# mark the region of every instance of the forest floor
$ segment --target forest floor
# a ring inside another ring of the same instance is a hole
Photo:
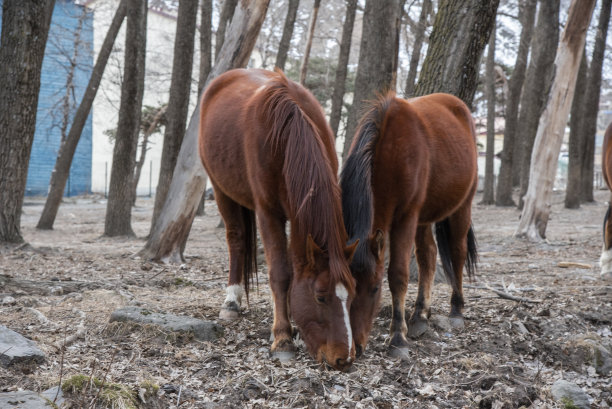
[[[103,238],[105,200],[92,196],[69,199],[61,206],[53,231],[39,231],[34,229],[42,208],[42,200],[27,199],[23,210],[22,233],[30,246],[0,248],[0,274],[31,281],[86,281],[73,293],[61,288],[41,292],[26,288],[2,296],[0,323],[35,341],[48,357],[45,364],[0,368],[0,392],[24,389],[43,391],[75,375],[91,376],[138,390],[146,381],[160,386],[159,396],[137,406],[195,408],[257,407],[436,408],[560,408],[550,393],[551,384],[562,378],[579,385],[591,398],[591,408],[612,407],[612,377],[599,375],[588,346],[595,343],[612,348],[612,282],[600,280],[598,262],[601,249],[601,224],[606,209],[607,191],[596,191],[596,202],[571,211],[563,208],[563,194],[555,193],[546,243],[532,244],[512,238],[520,213],[517,209],[479,205],[480,194],[473,204],[473,220],[480,251],[479,267],[474,282],[466,281],[466,328],[460,331],[444,329],[443,318],[449,311],[450,288],[445,284],[435,285],[432,301],[432,317],[435,322],[421,338],[410,341],[410,358],[399,360],[388,356],[385,342],[390,318],[390,295],[385,283],[383,302],[364,355],[345,374],[320,366],[301,347],[295,359],[284,364],[269,358],[272,312],[266,268],[261,265],[257,284],[238,321],[224,324],[224,335],[216,342],[201,342],[185,337],[173,337],[149,327],[129,328],[108,323],[111,312],[123,306],[138,305],[152,310],[216,321],[223,298],[228,268],[224,230],[217,227],[219,218],[214,201],[207,202],[207,215],[195,219],[186,250],[187,263],[180,265],[154,265],[135,256],[142,247],[149,228],[153,199],[138,199],[131,221],[137,238]],[[85,388],[64,397],[74,407],[107,407],[91,388]],[[416,283],[411,283],[407,300],[408,314],[416,295]],[[493,288],[523,300],[517,301],[500,297]],[[65,339],[72,341],[63,353],[61,346]]]

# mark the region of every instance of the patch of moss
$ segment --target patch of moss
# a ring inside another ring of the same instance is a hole
[[[66,393],[73,393],[82,392],[88,387],[89,381],[94,387],[99,387],[103,383],[96,378],[81,374],[77,374],[65,380],[62,384],[62,391]]]
[[[138,397],[136,392],[130,387],[126,385],[115,383],[104,383],[97,378],[81,374],[77,374],[69,378],[62,383],[62,390],[66,393],[85,393],[91,385],[94,389],[88,393],[94,396],[98,396],[99,401],[108,407],[122,409],[138,409]],[[154,386],[152,383],[147,387],[154,391]]]
[[[158,384],[151,380],[145,380],[140,383],[140,388],[145,390],[145,396],[155,396],[158,394],[160,387]]]
[[[564,409],[580,409],[579,407],[575,405],[572,399],[567,397],[564,397],[560,399]]]
[[[193,286],[193,282],[190,281],[181,277],[175,277],[174,280],[174,285],[177,286],[182,286],[180,285],[187,286]]]
[[[153,314],[150,311],[146,310],[141,310],[141,315],[145,315],[145,316]]]

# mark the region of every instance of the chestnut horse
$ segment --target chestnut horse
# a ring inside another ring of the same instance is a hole
[[[201,100],[199,147],[200,156],[212,183],[218,208],[225,223],[230,265],[227,295],[220,314],[221,318],[238,318],[243,283],[248,297],[248,281],[256,269],[256,215],[265,252],[274,307],[272,355],[282,358],[292,357],[295,349],[292,339],[291,317],[297,325],[311,355],[339,370],[347,369],[355,358],[355,351],[348,314],[355,291],[355,283],[349,269],[349,261],[357,245],[345,247],[348,237],[343,223],[340,190],[337,177],[338,166],[333,136],[318,102],[311,93],[279,72],[237,69],[221,75],[210,83]],[[290,239],[288,247],[285,227],[290,222]]]
[[[612,279],[612,222],[610,221],[610,217],[612,202],[612,195],[608,204],[608,208],[604,218],[603,231],[603,237],[604,243],[600,259],[601,271],[601,277],[605,279]],[[602,149],[602,173],[608,188],[612,190],[612,122],[607,128],[604,135],[604,139]]]
[[[390,328],[390,354],[403,355],[408,344],[406,336],[417,337],[427,329],[430,312],[431,289],[436,266],[436,245],[431,225],[435,223],[435,234],[442,265],[452,287],[450,318],[455,326],[463,325],[462,311],[464,306],[462,287],[463,264],[472,275],[477,255],[475,239],[471,225],[471,205],[477,186],[477,156],[474,125],[469,109],[459,98],[446,94],[436,94],[408,100],[397,98],[394,93],[388,93],[372,103],[360,123],[341,174],[341,183],[344,221],[350,240],[360,240],[350,267],[357,282],[357,294],[353,302],[350,315],[358,357],[365,346],[380,302],[384,263],[385,237],[389,236],[389,255],[388,278],[392,299],[392,318]],[[409,265],[414,244],[419,269],[418,292],[413,313],[407,325],[405,319],[405,298],[409,277]]]

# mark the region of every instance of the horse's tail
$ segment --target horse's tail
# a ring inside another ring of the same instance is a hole
[[[459,291],[457,277],[452,264],[450,241],[451,229],[449,219],[447,218],[435,224],[435,233],[438,250],[442,264],[443,269],[453,289]],[[477,244],[473,228],[470,224],[466,237],[467,253],[465,262],[465,266],[469,277],[472,278],[475,273],[475,269],[478,256],[477,253]]]
[[[612,202],[608,207],[604,217],[603,224],[603,231],[602,229],[603,236],[604,246],[607,246],[606,239],[606,225],[609,219],[612,205]]]
[[[249,287],[254,275],[257,277],[257,233],[255,213],[254,211],[245,207],[241,207],[242,217],[244,225],[244,235],[245,249],[243,257],[243,264],[242,279],[247,300],[247,304],[249,301]]]

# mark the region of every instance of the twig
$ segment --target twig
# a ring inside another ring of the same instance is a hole
[[[180,400],[182,389],[182,385],[179,385],[179,389],[178,393],[176,406],[178,407],[180,404]]]
[[[491,287],[487,287],[487,289],[488,289],[496,294],[500,297],[506,299],[518,302],[533,303],[539,303],[542,301],[538,300],[534,300],[527,298],[514,296],[505,292]]]
[[[61,348],[60,369],[59,383],[58,388],[56,392],[56,394],[53,400],[54,405],[59,395],[59,391],[61,390],[63,373],[63,366],[64,362],[65,348]],[[64,342],[65,344],[66,336],[67,326],[65,326],[64,329]]]
[[[86,331],[85,325],[84,324],[86,316],[82,311],[76,310],[82,319],[78,325],[75,333],[64,339],[63,345],[59,345],[55,344],[53,345],[57,350],[64,349],[72,344],[84,335]]]
[[[93,408],[95,403],[97,400],[105,384],[106,378],[110,370],[113,363],[115,357],[117,353],[117,349],[115,349],[108,367],[107,368],[104,374],[104,376],[101,382],[101,384],[95,396],[91,402],[90,403],[89,408]]]

